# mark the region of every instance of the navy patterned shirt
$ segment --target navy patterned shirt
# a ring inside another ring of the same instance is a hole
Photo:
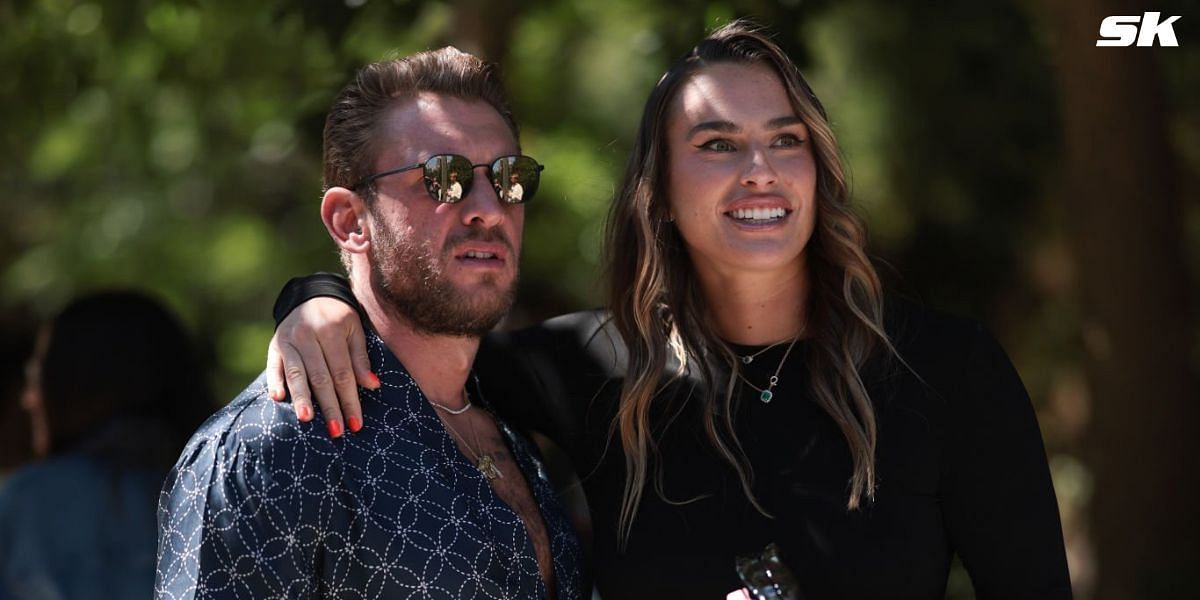
[[[376,334],[367,333],[372,367],[383,383],[379,391],[361,389],[364,428],[359,432],[331,440],[319,413],[309,423],[298,422],[290,405],[270,400],[263,376],[204,424],[191,440],[165,482],[158,505],[159,539],[155,593],[157,598],[547,598],[547,589],[539,573],[534,547],[520,518],[494,491],[486,479],[460,452],[419,387]],[[580,599],[580,545],[530,443],[497,418],[497,423],[539,506],[550,540],[558,599]]]

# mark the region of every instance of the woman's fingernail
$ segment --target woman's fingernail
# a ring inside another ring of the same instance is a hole
[[[327,422],[327,427],[330,437],[337,438],[342,435],[342,427],[340,421],[332,420]]]
[[[311,409],[306,405],[299,405],[296,409],[297,415],[299,420],[306,422],[311,419]]]
[[[378,377],[374,372],[369,373],[372,384],[374,388],[378,389],[381,385],[380,379]]]
[[[358,417],[354,416],[350,416],[348,419],[348,426],[350,431],[355,433],[359,431],[362,426],[361,421]]]

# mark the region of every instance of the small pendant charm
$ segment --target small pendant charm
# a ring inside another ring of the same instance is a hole
[[[760,398],[761,402],[765,404],[770,403],[773,397],[773,393],[770,389],[761,391]]]
[[[480,459],[476,467],[488,480],[492,480],[502,477],[502,473],[495,464],[491,456],[492,455],[484,454]]]
[[[753,356],[741,356],[741,361],[745,364],[751,364],[754,358]]]

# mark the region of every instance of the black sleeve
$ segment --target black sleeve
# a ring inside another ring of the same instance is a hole
[[[1071,592],[1059,514],[1040,431],[1032,405],[1016,371],[995,338],[980,328],[974,339],[958,393],[949,398],[949,426],[942,486],[943,512],[950,541],[970,575],[979,600],[1007,598],[1042,599],[1070,599]]]
[[[605,439],[614,414],[610,409],[619,399],[620,382],[615,373],[624,366],[622,349],[609,339],[616,334],[604,328],[607,318],[594,310],[558,317],[537,325],[513,332],[493,332],[484,338],[475,365],[484,386],[504,389],[493,393],[492,403],[502,415],[526,429],[542,433],[562,448],[585,474],[594,456],[591,445],[592,438]]]
[[[366,317],[351,291],[348,280],[339,275],[328,273],[316,273],[308,276],[292,278],[285,285],[281,291],[275,303],[273,311],[276,327],[284,320],[291,311],[308,300],[319,297],[331,297],[342,301],[353,307],[365,322]]]
[[[488,403],[511,424],[527,434],[531,432],[550,433],[551,439],[555,438],[544,408],[547,401],[547,391],[530,363],[526,349],[513,341],[511,332],[493,331],[484,337],[474,363],[474,370],[480,381]]]

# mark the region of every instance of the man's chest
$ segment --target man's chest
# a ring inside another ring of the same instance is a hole
[[[426,586],[436,598],[436,590],[453,590],[449,597],[460,597],[465,586],[483,593],[477,597],[499,597],[516,593],[535,595],[540,582],[537,555],[519,515],[500,499],[485,477],[460,455],[450,440],[390,427],[366,417],[363,430],[347,438],[332,488],[320,498],[316,509],[325,542],[316,558],[328,581],[358,580],[377,581],[381,592],[410,591]],[[537,514],[537,504],[529,497],[529,508]]]

